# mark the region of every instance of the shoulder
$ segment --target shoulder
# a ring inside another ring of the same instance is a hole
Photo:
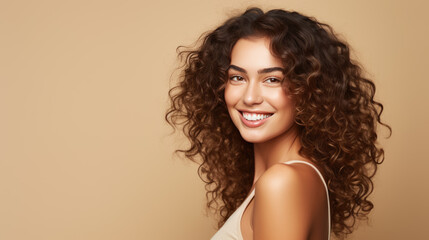
[[[313,192],[319,190],[324,190],[324,188],[322,180],[314,168],[306,164],[300,163],[287,164],[279,163],[274,165],[264,172],[264,173],[258,180],[256,184],[256,191],[264,193],[276,192],[276,193],[296,191],[304,193],[307,192]]]
[[[284,238],[305,239],[308,235],[313,225],[319,219],[326,207],[326,199],[325,192],[322,180],[316,171],[309,165],[300,163],[288,164],[279,163],[269,168],[258,180],[255,187],[254,210],[253,219],[255,236],[260,236],[256,239]]]

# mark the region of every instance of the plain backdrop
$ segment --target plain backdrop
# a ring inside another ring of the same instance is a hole
[[[362,223],[351,239],[428,239],[429,166],[427,154],[429,127],[428,99],[429,85],[427,76],[429,50],[428,5],[425,1],[351,0],[306,1],[292,0],[249,1],[213,0],[150,1],[142,0],[90,0],[60,1],[0,0],[0,239],[8,240],[129,239],[209,239],[216,229],[213,216],[205,214],[204,186],[196,174],[197,165],[176,157],[172,153],[175,147],[185,144],[180,136],[170,135],[171,129],[164,121],[170,77],[176,66],[176,46],[190,45],[204,32],[213,29],[229,17],[251,6],[258,6],[264,9],[281,8],[298,11],[331,25],[353,47],[353,56],[362,63],[368,75],[377,85],[376,98],[386,106],[382,119],[393,127],[393,136],[386,140],[386,131],[380,131],[380,142],[385,148],[386,158],[375,179],[375,191],[372,196],[375,206],[368,224]]]

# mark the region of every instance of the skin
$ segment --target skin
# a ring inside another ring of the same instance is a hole
[[[315,171],[309,166],[297,163],[288,165],[281,163],[293,160],[310,161],[299,155],[300,143],[298,135],[298,129],[294,121],[295,117],[295,106],[292,98],[288,95],[284,81],[282,61],[270,53],[270,42],[268,38],[253,37],[238,40],[231,53],[231,64],[228,70],[228,79],[225,89],[225,101],[232,120],[245,140],[254,144],[255,162],[255,176],[254,180],[255,196],[246,209],[241,220],[241,230],[244,240],[264,240],[287,239],[294,240],[315,239],[327,239],[328,233],[328,216],[326,194],[322,181]],[[246,119],[243,114],[258,114],[263,120],[254,121]]]

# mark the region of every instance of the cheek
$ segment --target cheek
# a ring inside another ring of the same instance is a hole
[[[227,105],[228,109],[231,107],[233,107],[236,103],[238,101],[237,98],[238,95],[236,91],[233,90],[235,89],[228,84],[227,84],[225,88],[224,96],[226,105]]]
[[[271,97],[271,101],[277,110],[281,110],[286,112],[289,114],[294,114],[295,112],[295,105],[293,99],[283,91],[279,91],[270,95]]]

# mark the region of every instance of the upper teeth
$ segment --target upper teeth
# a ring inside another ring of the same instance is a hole
[[[265,114],[249,113],[243,113],[243,117],[247,120],[253,121],[260,120],[267,118],[271,116],[271,114]]]

